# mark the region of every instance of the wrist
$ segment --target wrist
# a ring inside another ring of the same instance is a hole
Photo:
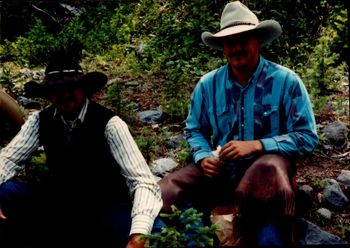
[[[262,152],[263,150],[263,145],[261,141],[259,140],[255,140],[254,142],[255,152],[258,153]]]
[[[143,235],[138,233],[134,233],[136,234],[131,234],[130,238],[130,242],[134,243],[132,244],[143,245],[145,242],[145,238],[143,238]]]

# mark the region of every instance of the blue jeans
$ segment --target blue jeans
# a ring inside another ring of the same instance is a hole
[[[51,194],[38,187],[19,182],[8,181],[0,186],[0,205],[3,212],[7,219],[0,221],[0,239],[1,247],[107,247],[125,247],[128,241],[131,224],[131,203],[123,203],[112,201],[103,203],[95,202],[93,198],[82,202],[74,202],[73,198],[67,198],[70,200],[65,201],[61,198]]]

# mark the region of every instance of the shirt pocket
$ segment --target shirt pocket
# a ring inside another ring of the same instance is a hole
[[[224,135],[228,133],[232,128],[237,118],[237,116],[232,105],[227,106],[223,107],[218,107],[209,109],[210,121],[212,125],[214,127],[214,133],[216,129],[216,131],[220,132]]]
[[[278,112],[278,106],[276,105],[270,105],[266,104],[268,105],[255,105],[254,108],[254,138],[257,139],[271,137],[278,134],[279,127]]]

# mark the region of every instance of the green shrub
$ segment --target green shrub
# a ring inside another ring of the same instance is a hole
[[[184,210],[180,210],[173,206],[172,207],[173,213],[168,214],[162,213],[160,215],[162,218],[167,219],[165,222],[170,224],[162,228],[161,232],[144,236],[146,243],[145,247],[154,248],[169,248],[204,247],[217,247],[216,238],[216,232],[219,228],[217,225],[205,226],[202,224],[202,220],[201,218],[203,214],[198,212],[196,209],[190,208]]]

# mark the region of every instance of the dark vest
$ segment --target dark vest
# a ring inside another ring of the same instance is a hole
[[[44,148],[46,154],[49,171],[49,175],[47,182],[49,189],[65,197],[69,196],[74,200],[81,200],[88,199],[96,201],[118,201],[120,202],[129,201],[128,190],[125,182],[125,178],[121,175],[120,167],[112,157],[109,146],[104,135],[105,128],[107,123],[114,115],[111,111],[96,103],[92,102],[88,105],[87,112],[83,123],[79,124],[73,131],[70,141],[68,142],[64,132],[64,126],[58,114],[54,118],[54,108],[50,107],[44,110],[40,114],[40,124],[39,133],[40,141]]]

